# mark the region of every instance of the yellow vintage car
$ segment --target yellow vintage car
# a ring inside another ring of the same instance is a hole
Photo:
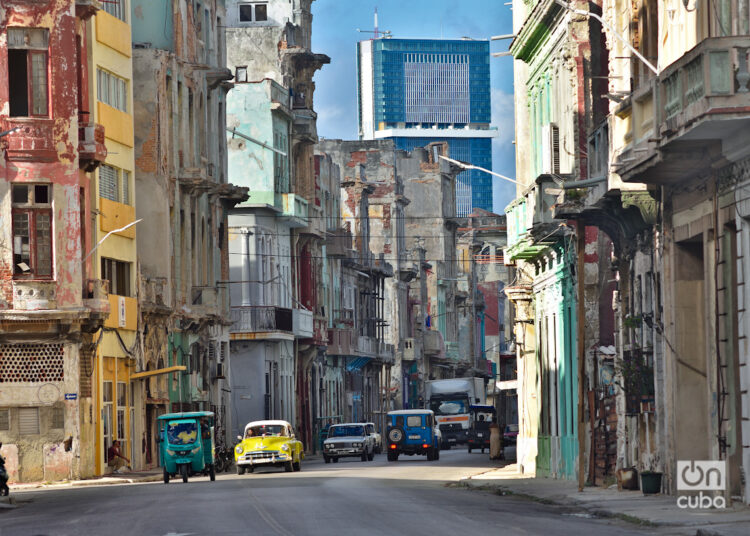
[[[292,427],[288,422],[280,420],[264,420],[249,422],[245,427],[243,436],[238,436],[239,443],[235,446],[234,453],[238,476],[247,472],[252,472],[257,467],[269,466],[284,467],[285,472],[300,471],[304,452],[302,442],[296,439]]]

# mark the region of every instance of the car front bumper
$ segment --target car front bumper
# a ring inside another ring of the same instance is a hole
[[[348,457],[361,456],[365,452],[365,448],[336,448],[334,449],[324,449],[323,453],[325,456],[334,457]]]
[[[237,457],[236,461],[236,465],[241,466],[254,466],[280,464],[292,461],[292,455],[283,452],[252,451],[254,452],[247,452],[242,455]]]

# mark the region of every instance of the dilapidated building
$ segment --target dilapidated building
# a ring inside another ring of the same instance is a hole
[[[100,417],[93,411],[91,375],[99,331],[109,310],[105,283],[95,277],[89,254],[94,246],[91,173],[106,159],[103,128],[91,121],[86,52],[87,26],[96,9],[96,2],[60,1],[52,4],[10,1],[0,5],[0,218],[0,440],[11,481],[33,481],[77,478],[94,473],[94,429]]]
[[[247,197],[247,189],[227,183],[225,125],[226,95],[232,75],[225,65],[224,25],[226,18],[223,1],[167,3],[167,7],[153,2],[134,0],[132,4],[134,110],[137,218],[141,219],[138,249],[141,273],[140,285],[142,356],[133,375],[145,398],[143,436],[151,464],[157,463],[155,417],[168,411],[209,410],[217,413],[218,440],[222,441],[227,428],[226,416],[229,405],[224,381],[229,342],[229,295],[226,282],[229,278],[227,210]]]

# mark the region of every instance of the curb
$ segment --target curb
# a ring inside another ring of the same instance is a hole
[[[148,475],[119,478],[113,477],[108,477],[86,480],[69,481],[49,483],[36,483],[22,484],[15,486],[11,484],[11,492],[20,492],[32,490],[40,490],[73,487],[102,486],[107,485],[130,484],[138,483],[155,482],[161,481],[163,477],[160,473],[153,475]]]

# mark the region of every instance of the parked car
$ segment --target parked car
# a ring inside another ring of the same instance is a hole
[[[235,446],[234,453],[237,474],[242,475],[247,471],[252,472],[257,467],[270,466],[283,467],[288,472],[301,471],[301,462],[304,457],[304,451],[302,442],[296,439],[292,427],[288,422],[280,420],[262,420],[248,423],[245,427],[243,436],[238,436],[239,443]]]
[[[434,412],[430,410],[413,409],[388,412],[387,417],[388,428],[387,435],[387,453],[388,461],[397,461],[400,454],[413,455],[418,454],[422,455],[426,454],[429,461],[438,460],[442,438],[436,422]]]
[[[374,423],[369,422],[365,424],[367,433],[373,438],[374,448],[374,452],[379,455],[382,451],[382,439],[381,434],[377,432],[376,428]]]
[[[503,442],[504,446],[515,445],[517,441],[518,431],[518,424],[508,424],[505,428],[503,436]]]
[[[334,425],[329,428],[327,439],[323,442],[323,454],[325,463],[338,462],[338,459],[344,457],[360,457],[361,461],[365,461],[372,460],[374,456],[374,440],[369,434],[366,429],[366,425],[362,423],[347,423]]]

